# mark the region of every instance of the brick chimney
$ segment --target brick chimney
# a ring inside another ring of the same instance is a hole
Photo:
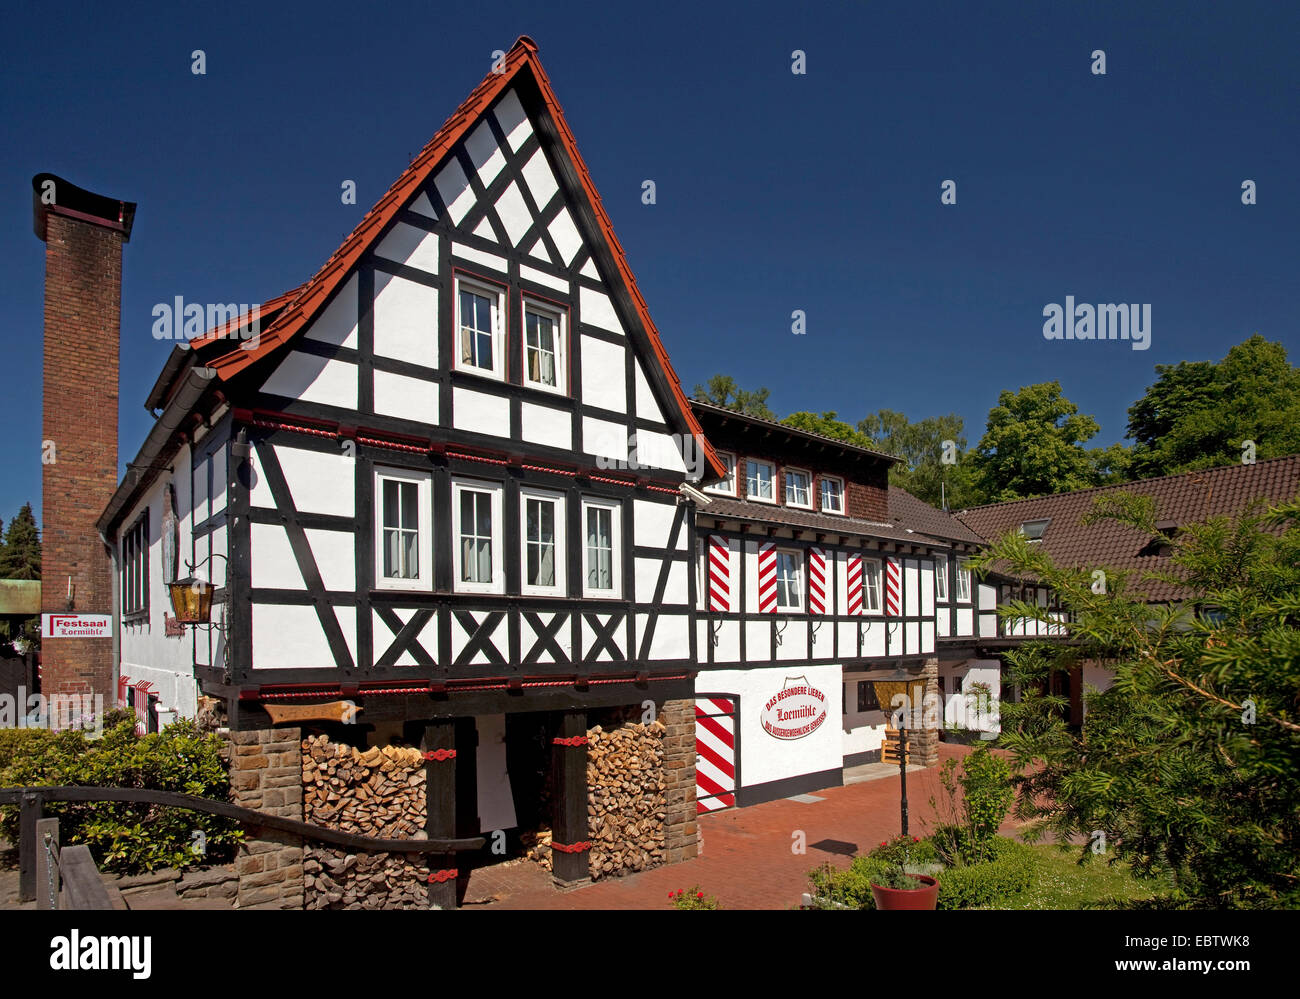
[[[112,614],[113,591],[111,557],[94,525],[116,489],[122,245],[129,240],[136,206],[89,192],[44,172],[33,177],[34,231],[46,245],[42,430],[42,612],[47,613]],[[115,706],[117,694],[112,639],[55,638],[42,640],[42,689],[44,693],[103,694],[105,707]]]

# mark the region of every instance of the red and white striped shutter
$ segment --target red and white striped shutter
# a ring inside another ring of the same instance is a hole
[[[725,697],[700,697],[695,702],[697,747],[696,774],[697,814],[735,806],[735,743],[736,701]]]
[[[759,599],[759,612],[764,613],[775,613],[777,609],[777,590],[776,547],[774,543],[765,543],[760,545],[758,553]]]
[[[709,557],[708,570],[709,574],[708,607],[711,612],[731,612],[731,562],[728,541],[722,536],[712,535],[709,542]]]
[[[856,616],[863,614],[863,571],[862,560],[860,556],[850,555],[847,561],[847,614]]]
[[[822,549],[814,547],[809,550],[809,613],[814,614],[825,614],[827,601],[826,566],[826,552]]]
[[[893,558],[885,558],[885,594],[886,612],[888,616],[899,616],[902,612],[902,577],[901,566],[898,560]]]

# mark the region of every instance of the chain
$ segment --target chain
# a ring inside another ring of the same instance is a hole
[[[58,901],[56,883],[56,871],[59,867],[59,856],[54,846],[53,836],[47,831],[44,835],[44,846],[47,856],[47,868],[48,896],[51,910],[58,909]]]

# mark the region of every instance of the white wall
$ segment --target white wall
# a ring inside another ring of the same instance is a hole
[[[940,663],[940,675],[944,680],[945,699],[944,710],[944,723],[946,727],[995,733],[1000,731],[997,708],[1000,697],[1001,666],[998,660],[967,660],[957,663]],[[981,716],[976,707],[974,699],[966,696],[972,684],[983,683],[989,687],[992,698],[992,709]],[[962,693],[955,693],[959,677],[962,681]]]

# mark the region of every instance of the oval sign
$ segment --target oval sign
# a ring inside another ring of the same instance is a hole
[[[825,694],[813,686],[804,677],[786,678],[785,686],[765,703],[761,713],[761,723],[764,730],[776,739],[793,740],[805,737],[817,729],[826,719],[828,711]]]

